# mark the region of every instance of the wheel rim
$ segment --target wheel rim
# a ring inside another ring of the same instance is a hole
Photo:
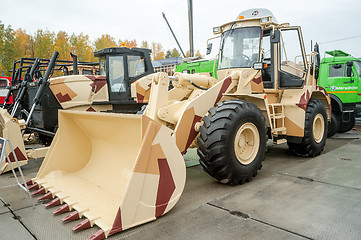
[[[252,123],[244,123],[246,124],[241,125],[237,131],[235,138],[234,145],[234,149],[236,157],[239,162],[244,165],[247,165],[251,163],[257,155],[260,144],[259,132],[258,131],[257,127]]]
[[[322,115],[323,114],[318,113],[315,117],[313,123],[313,136],[316,143],[320,143],[322,141],[324,134],[325,127],[324,126],[324,119]]]

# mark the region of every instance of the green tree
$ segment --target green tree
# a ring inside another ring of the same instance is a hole
[[[17,51],[16,48],[15,42],[14,33],[13,29],[9,26],[5,28],[5,26],[0,20],[0,64],[1,70],[5,71],[5,75],[10,75],[8,70],[11,70],[13,65],[13,61],[15,60]]]
[[[54,50],[54,44],[55,36],[54,32],[50,32],[49,30],[45,30],[45,31],[39,29],[39,30],[36,31],[34,38],[34,53],[36,57],[41,58],[51,58],[53,54]]]
[[[117,47],[117,43],[116,43],[115,39],[108,34],[103,34],[101,37],[96,39],[94,43],[95,51],[97,51],[105,48],[112,47]]]
[[[181,55],[176,48],[174,48],[171,53],[171,57],[179,57]]]
[[[69,42],[69,38],[68,34],[64,31],[59,31],[56,36],[55,41],[54,50],[59,52],[59,59],[65,60],[69,60],[70,58],[70,51],[71,47]]]
[[[172,54],[171,50],[167,50],[166,53],[165,58],[171,58],[172,57],[171,53]]]

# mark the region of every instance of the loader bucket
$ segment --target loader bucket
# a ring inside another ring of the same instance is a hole
[[[7,145],[5,150],[5,154],[3,154],[3,159],[0,159],[0,174],[11,170],[11,165],[7,162],[11,162],[12,167],[15,168],[17,167],[14,156],[15,154],[20,166],[27,164],[28,160],[26,154],[25,148],[21,132],[20,127],[16,119],[12,118],[10,114],[4,109],[0,107],[0,137],[10,140],[11,143],[14,149],[14,154],[13,153],[9,145]]]
[[[176,204],[183,190],[185,182],[185,163],[172,135],[172,130],[143,115],[83,112],[69,111],[59,111],[59,128],[41,167],[36,177],[32,181],[32,189],[38,189],[33,195],[40,193],[44,194],[40,199],[55,198],[48,203],[47,207],[64,204],[53,213],[55,214],[73,211],[63,219],[64,222],[85,217],[85,221],[72,228],[75,231],[91,227],[95,224],[102,229],[89,239],[102,239],[128,228],[153,220],[169,211]]]

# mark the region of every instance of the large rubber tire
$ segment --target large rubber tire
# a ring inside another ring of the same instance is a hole
[[[251,180],[262,167],[262,162],[265,158],[266,142],[267,141],[265,120],[259,108],[253,104],[242,100],[230,100],[218,104],[209,110],[208,115],[203,118],[204,124],[200,128],[200,135],[197,140],[199,148],[197,152],[200,158],[200,162],[204,170],[215,179],[223,183],[232,184],[242,184]],[[235,145],[236,138],[239,143]]]
[[[337,117],[333,112],[331,115],[331,122],[328,123],[328,130],[327,137],[329,138],[335,135],[339,130],[340,125],[339,121]]]
[[[304,136],[301,143],[292,143],[288,142],[289,149],[296,154],[301,156],[310,157],[314,157],[319,155],[323,150],[326,142],[328,125],[326,109],[322,102],[320,100],[311,98],[307,106],[305,116],[305,121]]]
[[[356,121],[355,119],[355,115],[353,112],[350,117],[350,121],[346,122],[342,122],[341,121],[340,126],[338,130],[339,133],[344,133],[349,131],[352,130],[355,125]]]

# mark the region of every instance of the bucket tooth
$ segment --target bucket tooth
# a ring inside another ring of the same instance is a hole
[[[59,215],[57,214],[65,213],[71,211],[71,210],[68,204],[64,204],[64,205],[60,207],[52,213],[55,215]]]
[[[83,230],[91,227],[91,223],[89,219],[85,219],[85,220],[78,224],[72,228],[72,231],[76,232],[77,231]]]
[[[54,198],[53,197],[51,192],[50,192],[46,193],[46,194],[42,196],[37,199],[39,201],[50,199]]]
[[[74,211],[67,216],[60,220],[63,222],[67,222],[72,221],[79,219],[80,219],[80,215],[79,212],[75,211]]]
[[[100,229],[99,231],[98,231],[89,238],[87,239],[90,240],[101,240],[105,239],[105,235],[104,231]]]
[[[32,190],[38,190],[40,188],[38,184],[36,183],[32,185],[27,189]]]
[[[41,187],[43,188],[41,188],[36,191],[32,193],[32,196],[40,195],[41,194],[45,194],[46,192],[45,188]]]
[[[28,186],[30,186],[34,184],[32,180],[31,179],[25,182],[27,183],[24,183]],[[22,184],[23,186],[25,185],[23,184]]]
[[[45,205],[46,208],[51,208],[49,207],[57,206],[61,204],[61,200],[58,198],[57,198],[53,199],[53,200],[46,204]]]

